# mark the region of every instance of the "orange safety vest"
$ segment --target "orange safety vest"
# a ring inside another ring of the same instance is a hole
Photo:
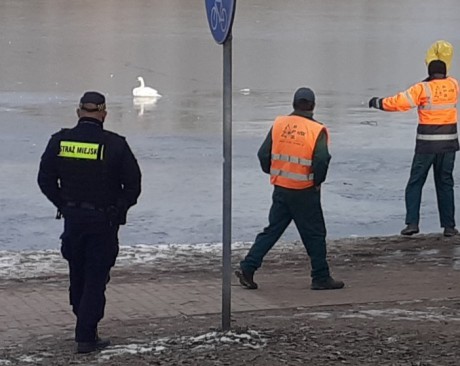
[[[270,172],[271,178],[271,184],[292,189],[304,189],[314,186],[314,173],[312,169],[312,162],[314,150],[318,137],[323,130],[327,133],[327,128],[320,123],[300,116],[281,116],[276,118],[272,130],[272,147]]]
[[[417,107],[418,111],[419,123],[417,130],[417,139],[416,152],[423,153],[439,153],[458,150],[457,117],[457,106],[459,87],[457,80],[451,77],[443,79],[435,79],[418,83],[409,88],[409,89],[394,96],[382,99],[382,108],[386,111],[405,111]]]

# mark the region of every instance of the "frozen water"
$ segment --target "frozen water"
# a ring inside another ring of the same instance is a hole
[[[222,48],[213,42],[205,17],[204,4],[201,0],[141,1],[137,4],[120,0],[93,2],[91,13],[74,2],[59,3],[49,0],[30,2],[3,0],[0,5],[0,39],[2,76],[0,80],[0,250],[31,250],[58,249],[62,222],[54,221],[54,209],[39,192],[36,181],[39,158],[50,135],[62,127],[70,127],[76,122],[75,107],[84,90],[99,90],[107,95],[109,113],[106,127],[126,136],[140,162],[144,176],[142,197],[129,214],[129,224],[120,231],[122,245],[222,242]],[[392,94],[425,77],[424,55],[430,44],[438,39],[447,39],[459,50],[460,2],[452,0],[442,0],[443,6],[414,0],[377,2],[362,0],[317,2],[265,0],[238,3],[233,34],[233,170],[232,241],[251,241],[266,224],[271,198],[268,177],[261,172],[255,155],[276,115],[290,113],[292,94],[297,87],[305,85],[313,88],[317,94],[316,118],[330,127],[332,160],[328,179],[323,188],[323,206],[330,238],[398,233],[404,223],[404,187],[408,177],[413,152],[416,123],[416,112],[390,114],[367,109],[367,99]],[[423,195],[421,231],[426,232],[439,231],[433,181],[429,176]],[[164,96],[153,103],[132,100],[131,92],[140,74]],[[292,226],[284,236],[283,240],[299,239]],[[434,27],[426,27],[433,19],[443,19]],[[458,63],[454,60],[451,75],[458,73]],[[289,19],[289,28],[279,19]]]

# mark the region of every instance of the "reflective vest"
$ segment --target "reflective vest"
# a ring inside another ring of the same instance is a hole
[[[417,130],[416,149],[416,153],[437,153],[450,152],[459,150],[457,130],[457,106],[459,87],[457,80],[450,77],[443,79],[437,79],[421,82],[414,85],[407,90],[396,95],[382,100],[382,108],[386,111],[405,111],[417,107],[418,111],[419,123]]]
[[[292,189],[304,189],[314,186],[314,173],[312,169],[312,162],[314,150],[318,137],[323,130],[327,133],[327,129],[321,123],[298,116],[280,116],[275,121],[272,130],[272,148],[270,173],[271,177],[271,184]]]

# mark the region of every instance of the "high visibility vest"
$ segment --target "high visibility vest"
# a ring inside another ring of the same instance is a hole
[[[270,174],[271,178],[271,184],[292,189],[304,189],[314,186],[314,173],[312,169],[312,162],[314,150],[318,137],[323,130],[327,133],[327,129],[321,123],[298,116],[281,116],[276,118],[272,130],[272,148]]]
[[[416,152],[421,153],[440,153],[444,152],[457,151],[459,147],[457,129],[457,107],[459,88],[457,80],[451,77],[443,79],[437,79],[421,82],[414,85],[407,90],[396,95],[382,100],[382,106],[384,111],[405,111],[417,107],[419,120],[419,124],[417,129],[416,146]]]

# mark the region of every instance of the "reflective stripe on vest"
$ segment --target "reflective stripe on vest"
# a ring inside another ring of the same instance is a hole
[[[58,155],[60,157],[77,159],[98,160],[103,160],[103,155],[104,145],[97,143],[93,143],[70,141],[60,141],[60,151]]]
[[[275,169],[271,168],[273,169],[270,169],[270,174],[275,176],[279,176],[287,178],[298,181],[306,182],[307,181],[313,181],[314,179],[314,175],[313,173],[306,175],[298,174],[281,170]]]
[[[272,160],[276,160],[285,161],[298,164],[304,166],[310,166],[312,165],[312,161],[310,160],[292,156],[288,155],[278,154],[272,154],[271,156]]]
[[[456,103],[438,104],[433,105],[432,102],[432,98],[431,89],[428,84],[427,82],[422,82],[422,84],[424,88],[427,99],[427,104],[419,106],[417,110],[443,110],[452,109],[456,108]],[[409,101],[411,105],[411,107],[413,102],[411,101],[411,97]],[[415,104],[412,106],[415,107]]]
[[[458,134],[456,133],[454,134],[442,134],[438,135],[434,134],[427,135],[429,134],[417,134],[417,137],[415,137],[419,140],[432,141],[441,141],[454,140],[458,138]]]
[[[433,105],[432,104],[428,105],[419,106],[418,109],[421,110],[444,110],[456,108],[458,106],[454,103],[450,103],[452,104]]]
[[[414,101],[412,97],[408,91],[406,91],[402,94],[404,94],[408,101],[411,107],[411,108],[415,108],[416,107],[416,103]]]

